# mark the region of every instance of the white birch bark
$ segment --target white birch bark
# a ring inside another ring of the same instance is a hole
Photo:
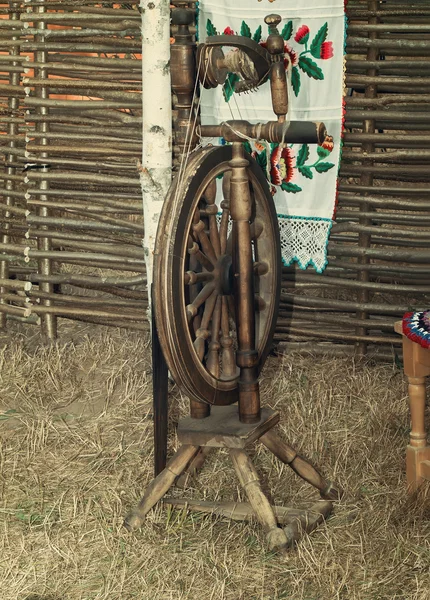
[[[172,122],[170,68],[170,0],[141,0],[140,5],[142,20],[142,99],[143,111],[142,115],[143,127],[142,166],[140,170],[140,177],[142,192],[144,220],[144,246],[147,275],[148,299],[148,317],[151,317],[151,288],[153,273],[154,246],[159,217],[165,197],[171,182],[172,156]]]

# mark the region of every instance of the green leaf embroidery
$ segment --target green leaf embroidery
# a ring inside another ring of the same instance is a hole
[[[223,87],[223,93],[225,101],[228,102],[232,96],[235,90],[235,86],[236,84],[240,79],[238,75],[233,73],[229,73],[227,77],[226,81]]]
[[[300,149],[297,158],[297,165],[295,166],[299,167],[305,164],[309,157],[309,148],[307,144],[303,144]]]
[[[243,141],[243,145],[245,152],[246,152],[250,154],[252,153],[252,149],[250,144],[249,141],[245,141],[244,143]]]
[[[335,166],[333,163],[326,162],[322,162],[315,165],[315,170],[319,173],[324,173],[328,171]]]
[[[301,82],[300,73],[297,67],[293,67],[292,69],[291,82],[294,93],[297,98],[298,95],[300,90],[301,84]]]
[[[317,80],[324,80],[324,75],[321,69],[313,60],[306,56],[300,56],[299,61],[299,68],[310,77]]]
[[[321,47],[324,41],[326,40],[328,32],[328,23],[326,22],[319,30],[312,41],[310,47],[310,51],[313,56],[319,60],[321,52]]]
[[[206,28],[207,34],[209,37],[218,35],[217,31],[210,19],[207,20]]]
[[[291,37],[293,29],[293,23],[291,20],[287,23],[286,23],[281,33],[281,35],[285,41],[288,41]]]
[[[257,161],[257,162],[263,170],[265,172],[266,172],[267,166],[267,155],[265,150],[260,153],[257,153],[255,157]]]
[[[310,167],[303,165],[302,165],[298,167],[299,172],[305,177],[308,179],[313,179],[313,173]]]
[[[330,155],[330,151],[325,148],[321,146],[318,146],[317,149],[318,156],[321,158],[325,158],[329,156]]]
[[[256,42],[258,43],[261,41],[262,35],[262,29],[261,25],[260,25],[255,32],[252,39]]]
[[[302,188],[297,185],[296,184],[283,182],[280,187],[283,191],[293,193],[297,193],[302,191]]]
[[[252,37],[251,31],[249,27],[246,23],[247,22],[243,21],[241,27],[240,31],[240,35],[250,38]]]

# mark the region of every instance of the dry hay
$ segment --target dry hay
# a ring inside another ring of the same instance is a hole
[[[293,443],[348,491],[328,522],[304,540],[283,560],[265,551],[264,536],[257,525],[231,522],[184,511],[153,510],[139,533],[129,534],[122,527],[123,516],[136,502],[152,476],[151,378],[149,342],[140,334],[62,322],[60,343],[49,347],[41,345],[38,334],[13,328],[0,336],[0,600],[288,600],[428,600],[430,596],[430,538],[428,489],[423,487],[419,498],[408,500],[405,493],[404,453],[409,427],[405,386],[401,372],[394,365],[374,366],[341,358],[271,358],[262,378],[264,402],[281,410],[283,431]],[[294,505],[318,495],[259,446],[253,457],[275,502]],[[226,456],[215,451],[187,493],[202,498],[242,498]],[[172,389],[171,400],[172,427],[187,403]]]

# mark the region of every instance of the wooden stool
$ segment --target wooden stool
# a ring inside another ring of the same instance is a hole
[[[408,379],[408,389],[411,418],[411,428],[409,444],[406,453],[406,469],[408,489],[412,494],[424,480],[430,480],[430,446],[427,442],[427,433],[425,425],[426,381],[426,377],[430,375],[430,349],[426,349],[403,334],[402,320],[395,323],[395,331],[402,335],[403,345],[404,372]]]

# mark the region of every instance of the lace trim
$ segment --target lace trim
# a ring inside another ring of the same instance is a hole
[[[328,239],[332,223],[331,219],[307,217],[293,217],[286,215],[278,214],[278,220],[280,232],[281,252],[281,256],[284,266],[290,266],[293,262],[297,262],[300,268],[304,270],[310,265],[314,267],[318,273],[322,273],[328,262],[327,255],[327,251]],[[231,218],[229,218],[228,229],[228,236],[231,232]],[[217,214],[218,227],[221,220],[221,212]]]
[[[332,219],[300,217],[292,217],[284,215],[278,215],[278,219],[280,231],[281,247],[281,252],[282,260],[285,266],[289,266],[296,261],[301,269],[306,269],[310,264],[314,267],[318,273],[322,273],[328,262],[327,255],[327,250],[328,238],[332,224]]]

